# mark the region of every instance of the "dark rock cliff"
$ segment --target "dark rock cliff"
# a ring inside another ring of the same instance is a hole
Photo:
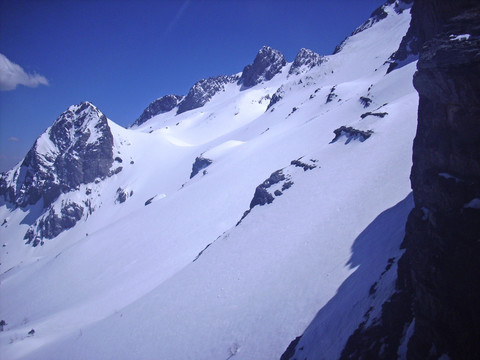
[[[421,51],[414,85],[420,96],[417,134],[414,142],[413,163],[411,178],[416,209],[410,215],[404,246],[406,250],[400,271],[406,278],[405,284],[399,284],[400,288],[410,291],[413,297],[413,314],[415,318],[415,331],[409,342],[408,353],[410,358],[436,358],[445,352],[453,359],[480,359],[480,222],[480,206],[476,205],[476,199],[480,199],[480,4],[476,1],[430,1],[428,5],[433,6],[433,29],[420,27],[420,33],[427,41]]]
[[[406,346],[406,359],[480,359],[480,353],[480,201],[480,3],[471,0],[447,1],[416,0],[412,10],[412,32],[418,41],[420,56],[413,84],[419,93],[418,125],[413,147],[413,162],[411,177],[415,206],[408,218],[404,243],[405,252],[398,264],[398,277],[395,294],[383,305],[381,318],[372,326],[358,329],[350,338],[342,354],[342,359],[389,359],[398,357],[400,345]]]

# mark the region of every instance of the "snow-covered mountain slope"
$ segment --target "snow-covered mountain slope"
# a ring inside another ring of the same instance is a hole
[[[242,74],[199,81],[193,91],[202,105],[178,111],[187,97],[176,97],[170,105],[153,107],[128,130],[105,118],[111,137],[111,161],[105,173],[63,187],[51,204],[40,202],[19,203],[3,193],[0,212],[2,248],[0,298],[0,318],[7,323],[0,335],[0,356],[4,359],[278,359],[293,339],[302,333],[318,312],[328,348],[326,358],[335,358],[371,303],[384,299],[393,290],[395,260],[401,253],[399,247],[407,214],[411,207],[409,176],[418,97],[411,84],[415,66],[413,62],[386,74],[390,59],[408,28],[410,12],[391,3],[382,10],[388,15],[348,37],[337,54],[322,57],[303,49],[293,64],[282,61],[283,55],[264,47]],[[76,204],[84,209],[71,227],[61,227],[52,239],[44,236],[50,214],[73,214],[68,204]],[[2,187],[10,188],[20,165],[2,176]],[[39,240],[35,245],[23,239],[30,229]],[[368,293],[376,281],[377,300]],[[46,174],[57,174],[58,168],[52,165]],[[84,118],[73,129],[86,127]],[[69,143],[76,143],[78,136],[72,136]]]

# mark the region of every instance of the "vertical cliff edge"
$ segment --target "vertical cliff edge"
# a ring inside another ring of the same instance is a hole
[[[480,201],[480,6],[476,0],[438,1],[416,0],[412,8],[412,19],[409,34],[414,36],[419,46],[418,70],[414,77],[414,85],[419,94],[418,125],[413,147],[413,162],[411,177],[415,206],[408,218],[403,246],[405,251],[398,265],[398,276],[395,293],[382,307],[382,317],[369,327],[358,328],[348,341],[342,355],[342,359],[388,359],[397,358],[420,359],[480,359],[480,353]]]

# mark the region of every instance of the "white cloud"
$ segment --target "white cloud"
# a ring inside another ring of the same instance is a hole
[[[18,142],[20,139],[14,136],[12,136],[8,138],[8,140],[14,142]]]
[[[30,87],[36,87],[39,85],[49,85],[48,80],[43,76],[35,73],[31,74],[26,73],[22,67],[10,61],[7,57],[0,53],[0,90],[11,90],[15,89],[18,85],[22,85]]]

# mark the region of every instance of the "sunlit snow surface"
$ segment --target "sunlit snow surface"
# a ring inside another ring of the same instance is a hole
[[[135,129],[125,129],[109,121],[115,140],[114,156],[123,158],[123,171],[97,184],[82,185],[78,191],[62,195],[57,201],[83,198],[90,188],[94,212],[71,229],[35,248],[23,244],[30,218],[41,210],[37,207],[13,210],[4,204],[0,209],[0,226],[1,252],[0,318],[8,322],[0,336],[1,359],[278,359],[290,342],[311,324],[304,341],[318,333],[326,341],[319,358],[337,358],[349,334],[362,322],[365,310],[391,293],[396,265],[380,279],[374,299],[368,297],[369,289],[385,269],[389,259],[398,257],[406,216],[411,207],[409,176],[418,97],[412,85],[415,62],[387,74],[388,61],[409,26],[409,10],[399,14],[388,8],[389,17],[347,40],[340,53],[326,57],[328,61],[306,73],[288,77],[288,66],[272,80],[243,91],[235,84],[230,84],[203,107],[175,116],[175,110],[155,117]],[[292,186],[270,204],[256,207],[236,226],[249,206],[256,188],[274,172],[290,165],[290,161],[301,158],[317,163],[316,169],[294,172]],[[330,143],[340,125],[374,132],[368,140]],[[214,161],[206,170],[189,179],[193,162],[201,155]],[[268,98],[283,84],[285,97],[267,111]],[[122,204],[115,202],[117,188],[133,190],[133,195]],[[368,111],[389,113],[384,117],[360,116]],[[373,100],[367,109],[358,101],[362,95]],[[326,98],[335,85],[336,99],[326,104]]]

